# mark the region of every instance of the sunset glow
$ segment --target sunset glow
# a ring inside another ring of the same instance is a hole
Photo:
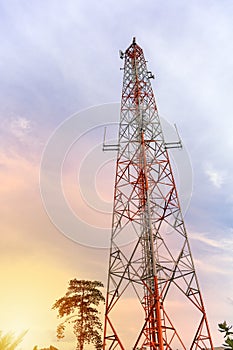
[[[115,163],[115,153],[107,154],[102,152],[104,127],[108,122],[107,141],[112,142],[117,134],[119,118],[108,111],[117,110],[121,97],[122,77],[122,64],[117,50],[127,48],[134,35],[143,47],[148,64],[157,78],[152,82],[159,111],[162,117],[172,124],[176,123],[192,166],[193,178],[186,186],[193,189],[191,201],[185,219],[201,290],[203,296],[214,344],[219,347],[223,341],[217,325],[225,320],[233,324],[233,230],[232,221],[233,193],[232,170],[233,138],[232,98],[233,8],[231,0],[183,1],[106,1],[95,2],[70,0],[66,2],[13,0],[0,3],[1,71],[0,118],[0,181],[1,245],[0,331],[18,333],[28,330],[19,348],[32,350],[36,344],[39,349],[52,345],[61,350],[75,350],[75,338],[70,329],[63,341],[57,342],[56,329],[58,322],[56,311],[51,310],[53,303],[65,294],[70,278],[100,280],[106,288],[108,268],[109,244]],[[134,308],[134,301],[130,296],[127,307],[123,306],[119,321],[122,332],[127,331],[132,336],[139,323]],[[189,331],[179,302],[174,300],[169,307],[188,337]],[[55,130],[61,130],[47,167],[41,171],[42,161]],[[53,173],[53,167],[63,150],[67,151],[58,172]],[[67,215],[58,199],[60,189],[70,210]],[[48,201],[41,192],[50,178]],[[47,205],[49,201],[57,216],[56,220],[52,220]],[[66,127],[74,115],[79,115],[72,128]],[[99,106],[89,120],[92,106]],[[74,222],[65,222],[71,212]],[[75,142],[69,142],[70,135],[77,136]],[[73,236],[61,226],[72,228]]]

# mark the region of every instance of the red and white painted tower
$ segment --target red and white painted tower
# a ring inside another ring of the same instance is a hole
[[[165,142],[150,80],[153,76],[148,70],[142,49],[137,44],[134,37],[133,42],[125,52],[120,54],[124,60],[124,72],[119,130],[119,146],[117,158],[109,267],[104,332],[104,349],[151,349],[163,350],[174,349],[213,349],[206,315],[182,215],[168,153],[168,146]],[[188,331],[189,344],[183,333]],[[124,245],[128,238],[131,244]]]

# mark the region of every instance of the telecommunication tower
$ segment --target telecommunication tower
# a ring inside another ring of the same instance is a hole
[[[198,282],[178,197],[167,148],[175,146],[165,142],[150,80],[154,76],[148,70],[142,49],[138,45],[134,37],[133,42],[125,52],[120,51],[120,55],[124,62],[124,71],[119,130],[118,148],[115,183],[111,241],[105,316],[103,349],[123,349],[151,349],[162,350],[175,349],[213,349],[208,323]],[[131,238],[131,244],[123,244],[127,237]],[[188,331],[189,344],[187,344],[187,336],[181,335]],[[180,301],[177,308],[176,299]],[[168,313],[171,308],[172,316]],[[176,319],[177,324],[172,320]]]

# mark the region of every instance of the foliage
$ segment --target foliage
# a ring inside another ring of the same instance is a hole
[[[232,328],[232,326],[228,326],[225,320],[223,323],[218,324],[220,333],[221,332],[224,333],[225,343],[223,345],[225,348],[225,350],[232,350],[233,348],[233,332],[229,330],[233,329]]]
[[[69,281],[69,286],[65,296],[57,300],[51,309],[58,309],[58,318],[66,319],[57,326],[57,338],[60,339],[64,337],[64,334],[67,323],[73,323],[73,331],[77,340],[77,350],[83,350],[85,344],[93,344],[97,350],[102,348],[101,336],[100,334],[102,327],[99,317],[99,313],[96,307],[102,302],[104,302],[104,298],[99,288],[103,287],[102,283],[98,281],[91,281],[74,279]]]
[[[20,344],[24,337],[27,332],[27,331],[22,332],[19,336],[14,336],[16,335],[12,332],[9,332],[5,334],[4,335],[2,331],[0,331],[0,350],[15,350],[19,344]]]

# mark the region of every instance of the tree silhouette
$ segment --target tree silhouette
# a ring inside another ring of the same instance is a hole
[[[225,343],[223,345],[225,348],[225,350],[232,350],[233,348],[233,332],[229,330],[232,329],[232,326],[228,326],[225,320],[223,323],[218,324],[220,333],[221,332],[224,333]]]
[[[99,313],[96,307],[102,302],[104,302],[104,298],[99,288],[103,287],[102,283],[98,281],[91,281],[73,279],[69,281],[69,286],[65,296],[57,300],[51,309],[58,309],[58,317],[65,319],[57,326],[57,338],[60,339],[64,337],[64,333],[67,323],[73,323],[73,331],[77,340],[77,350],[84,350],[84,344],[93,344],[97,350],[100,350],[102,346],[101,335],[102,325],[99,317]]]
[[[27,332],[27,331],[22,332],[19,336],[14,336],[16,335],[12,332],[9,332],[5,334],[4,335],[2,331],[0,331],[0,350],[15,350],[19,344],[20,344],[24,337]]]

